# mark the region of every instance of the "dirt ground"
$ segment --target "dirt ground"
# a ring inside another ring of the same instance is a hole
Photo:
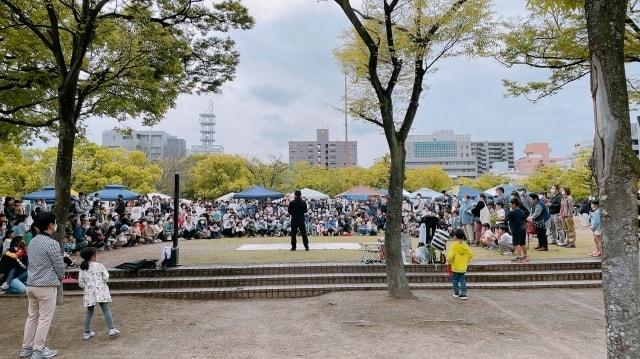
[[[115,322],[123,334],[117,339],[108,339],[102,314],[97,310],[94,320],[97,336],[87,343],[82,340],[82,310],[80,298],[68,299],[57,310],[47,344],[61,352],[60,358],[379,358],[600,358],[606,357],[602,292],[598,289],[572,290],[478,290],[470,292],[470,299],[465,302],[452,298],[448,291],[417,291],[417,300],[394,301],[387,298],[384,292],[346,292],[302,299],[194,301],[157,300],[117,297],[112,305]],[[0,316],[3,328],[0,332],[0,357],[10,358],[19,349],[26,312],[26,298],[0,298]]]
[[[265,263],[318,262],[360,262],[363,253],[358,250],[313,250],[309,252],[299,251],[293,253],[287,250],[267,251],[235,251],[238,247],[244,244],[263,243],[289,243],[289,238],[233,238],[216,240],[194,240],[180,241],[180,263],[185,265],[190,264],[242,264]],[[529,256],[532,260],[558,258],[581,258],[588,257],[593,250],[592,236],[586,229],[578,226],[577,231],[577,248],[569,249],[551,245],[548,252],[538,252],[532,249],[537,245],[537,241],[534,237],[531,241]],[[110,267],[117,265],[125,261],[143,259],[159,259],[162,248],[172,244],[168,242],[102,252],[99,253],[99,261]],[[376,242],[377,237],[350,236],[352,237],[311,237],[309,241],[313,243],[328,242]],[[473,247],[475,260],[509,260],[509,257],[501,256],[499,252]],[[417,239],[413,238],[412,248],[417,248]],[[76,255],[75,260],[79,262],[80,258]]]

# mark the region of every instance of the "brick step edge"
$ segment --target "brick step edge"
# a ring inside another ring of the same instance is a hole
[[[383,273],[358,273],[352,274],[341,273],[337,274],[310,274],[288,275],[266,275],[250,276],[198,277],[134,278],[115,279],[109,281],[109,285],[113,290],[126,289],[150,289],[187,287],[192,288],[276,285],[349,284],[386,283],[387,276]],[[467,278],[469,283],[496,282],[562,281],[583,280],[599,280],[603,277],[600,270],[579,270],[577,271],[551,271],[529,272],[482,272],[468,273]],[[445,273],[411,273],[406,276],[410,283],[436,283],[449,281]],[[65,290],[79,290],[77,283],[65,283]]]
[[[315,296],[335,291],[378,290],[387,290],[386,284],[370,283],[366,284],[339,284],[317,285],[269,286],[213,288],[187,288],[169,289],[121,290],[110,291],[113,296],[136,296],[173,299],[238,299],[261,298],[293,298]],[[473,289],[504,289],[515,290],[526,289],[559,288],[599,288],[603,285],[601,280],[586,280],[584,281],[552,281],[530,282],[505,282],[483,283],[469,283],[468,288]],[[451,289],[451,285],[447,283],[410,283],[411,289],[418,290]],[[82,295],[82,291],[65,291],[65,296],[77,297]]]
[[[386,270],[384,264],[336,263],[295,263],[291,264],[257,265],[209,265],[177,267],[165,270],[153,269],[141,270],[136,273],[132,273],[117,269],[109,269],[110,274],[113,278],[160,277],[186,276],[239,275],[258,275],[328,273],[385,273]],[[513,263],[507,261],[471,263],[469,267],[469,272],[538,271],[545,270],[578,270],[601,269],[601,262],[592,260],[577,260],[572,262],[568,261],[551,262],[547,261],[533,261],[527,264]],[[442,272],[444,265],[440,264],[432,265],[406,265],[404,270],[408,273],[429,273]],[[66,272],[72,277],[77,277],[78,269],[72,269]]]

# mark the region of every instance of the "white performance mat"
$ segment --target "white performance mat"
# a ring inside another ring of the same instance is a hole
[[[361,250],[362,248],[359,243],[310,243],[310,250]],[[280,250],[290,250],[291,246],[289,243],[274,243],[270,244],[245,244],[240,246],[235,250],[244,251],[257,251]],[[300,240],[298,242],[298,249],[304,250],[304,246]]]

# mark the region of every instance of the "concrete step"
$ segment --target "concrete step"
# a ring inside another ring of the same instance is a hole
[[[371,273],[331,273],[251,275],[225,276],[173,277],[163,277],[116,278],[109,281],[109,285],[112,290],[131,289],[182,288],[206,288],[293,285],[348,284],[386,283],[386,274],[381,272]],[[596,269],[586,270],[544,271],[492,272],[469,272],[467,276],[468,282],[515,282],[550,281],[601,280],[601,271]],[[449,279],[445,272],[410,272],[406,274],[411,283],[448,283]],[[65,283],[65,290],[79,290],[77,283]]]
[[[111,295],[116,296],[137,296],[159,298],[182,299],[238,299],[261,298],[292,298],[314,296],[334,291],[375,290],[386,290],[387,286],[383,283],[368,283],[364,284],[333,284],[311,285],[285,285],[238,287],[208,288],[142,289],[112,290]],[[509,289],[513,290],[547,288],[596,288],[602,285],[601,280],[578,280],[574,281],[538,281],[514,282],[469,283],[470,290],[477,289]],[[451,285],[447,283],[410,283],[412,290],[422,290],[451,289]],[[82,296],[82,291],[65,291],[65,296],[75,297]]]
[[[256,275],[278,275],[340,273],[385,273],[387,268],[382,264],[340,263],[290,263],[288,264],[241,265],[208,265],[184,266],[162,270],[141,270],[136,273],[132,273],[116,269],[109,269],[112,278],[167,277],[198,277],[221,276]],[[469,272],[495,272],[580,270],[601,269],[601,262],[597,259],[577,259],[573,260],[533,261],[527,264],[515,264],[508,261],[483,261],[473,262],[469,267]],[[406,265],[405,269],[407,273],[437,273],[443,271],[443,265]],[[77,269],[68,270],[68,275],[73,278],[77,278]]]

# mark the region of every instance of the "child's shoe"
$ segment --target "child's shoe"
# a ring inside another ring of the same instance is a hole
[[[89,332],[85,332],[83,336],[84,341],[85,340],[88,340],[95,336],[95,332],[91,332],[93,331]]]
[[[118,329],[114,328],[112,329],[110,329],[109,333],[109,337],[117,337],[120,333],[120,331]]]

